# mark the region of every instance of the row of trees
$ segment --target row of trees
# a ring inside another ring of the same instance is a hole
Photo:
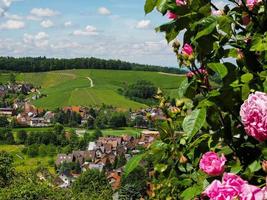
[[[6,57],[0,57],[0,70],[9,70],[23,72],[40,72],[56,70],[75,69],[104,69],[123,70],[127,70],[150,71],[158,71],[172,73],[183,73],[185,71],[174,68],[146,65],[139,64],[126,62],[118,60],[107,60],[95,58],[91,57],[92,58],[85,58],[63,59],[56,58],[36,57],[26,57],[22,58]]]
[[[138,81],[132,84],[126,84],[123,89],[119,89],[119,92],[125,96],[135,101],[149,105],[153,105],[157,103],[157,102],[154,98],[157,92],[157,88],[152,82],[144,80],[138,80]]]

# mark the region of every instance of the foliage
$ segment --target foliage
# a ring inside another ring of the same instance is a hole
[[[0,152],[0,187],[4,187],[8,186],[11,182],[13,178],[14,174],[14,170],[12,164],[13,166],[13,157],[8,154],[7,152],[1,151]]]
[[[142,167],[139,166],[136,168],[130,173],[126,176],[124,175],[122,176],[121,187],[119,191],[119,197],[122,199],[138,199],[143,196],[145,195],[146,191],[146,179],[147,181],[146,170]]]
[[[10,124],[9,123],[7,119],[8,118],[4,116],[0,116],[0,127],[6,127]]]
[[[152,82],[144,80],[138,80],[138,81],[132,84],[126,85],[124,87],[123,94],[133,100],[150,105],[151,104],[155,104],[155,100],[153,100],[154,96],[156,95],[157,89],[155,85]]]
[[[168,43],[176,38],[178,34],[183,34],[183,42],[175,40],[171,43],[180,65],[188,68],[187,80],[183,81],[179,89],[175,107],[170,107],[170,103],[159,93],[160,106],[167,119],[157,125],[161,137],[141,156],[148,161],[150,166],[148,170],[153,172],[153,192],[151,198],[158,199],[194,199],[203,195],[204,190],[215,180],[221,180],[221,177],[210,176],[199,169],[199,162],[203,154],[210,151],[222,154],[226,157],[225,171],[234,173],[239,175],[253,185],[260,187],[265,185],[265,173],[260,164],[266,158],[266,141],[259,141],[252,137],[247,135],[239,114],[241,106],[250,93],[257,91],[266,92],[267,72],[266,63],[266,38],[267,6],[266,1],[254,1],[253,7],[246,5],[246,1],[230,1],[226,3],[224,9],[220,10],[209,0],[192,1],[188,0],[181,1],[167,0],[146,0],[145,12],[149,13],[156,8],[161,14],[171,16],[171,21],[155,29],[158,31],[165,32]],[[126,167],[126,173],[129,173],[140,159],[137,159]],[[214,85],[210,80],[220,79]],[[262,106],[266,108],[266,103],[263,99]],[[265,125],[262,130],[267,130]]]
[[[75,69],[105,69],[112,70],[110,69],[120,70],[127,70],[150,71],[155,71],[173,73],[183,73],[183,70],[172,68],[156,66],[146,65],[139,64],[126,62],[118,60],[107,60],[95,58],[91,57],[92,58],[83,58],[67,59],[63,59],[40,57],[28,57],[24,58],[4,57],[0,57],[0,69],[3,70],[15,71],[24,72],[40,72],[56,70]]]
[[[73,184],[72,189],[74,193],[83,193],[89,196],[93,199],[94,195],[97,197],[98,195],[102,197],[105,200],[112,199],[112,191],[111,187],[108,182],[106,178],[104,173],[97,170],[91,170],[84,172]]]

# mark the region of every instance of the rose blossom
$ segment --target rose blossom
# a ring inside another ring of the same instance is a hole
[[[210,199],[211,200],[231,200],[237,197],[239,193],[239,192],[235,187],[230,185],[226,185],[217,180],[214,180],[206,189],[203,193],[204,195],[209,197]]]
[[[248,10],[253,10],[253,8],[259,3],[263,1],[261,0],[247,0],[246,2],[246,6],[250,9]]]
[[[209,197],[210,199],[211,200],[232,200],[236,199],[243,200],[263,200],[265,199],[264,194],[264,190],[252,185],[249,185],[247,182],[237,175],[230,173],[224,173],[222,182],[215,180],[209,185],[203,193],[204,195]]]
[[[170,19],[176,19],[177,17],[178,16],[174,13],[170,11],[167,12],[167,17]]]
[[[184,5],[186,5],[186,1],[184,0],[176,0],[176,4],[179,6]]]
[[[226,159],[223,154],[220,158],[215,152],[208,152],[204,154],[201,159],[200,162],[199,167],[200,165],[200,169],[209,175],[213,176],[217,176],[223,173],[224,171],[224,167],[226,160]]]
[[[246,182],[248,181],[245,181],[240,177],[239,176],[232,173],[224,173],[222,180],[224,184],[233,186],[234,187],[240,192],[241,192],[242,188],[243,185],[248,183]]]
[[[254,94],[250,94],[248,98],[243,104],[241,107],[240,112],[241,119],[244,126],[247,134],[255,138],[259,141],[261,142],[267,139],[267,94],[262,92],[255,92]]]
[[[253,185],[245,184],[242,187],[242,188],[241,192],[239,196],[240,196],[240,200],[264,200],[264,191],[257,187]]]
[[[187,43],[183,46],[182,50],[182,54],[189,56],[191,56],[193,53],[193,49],[191,45]]]

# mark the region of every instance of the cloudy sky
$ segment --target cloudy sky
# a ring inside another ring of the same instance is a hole
[[[147,16],[144,15],[143,7],[145,0],[44,0],[0,0],[0,55],[5,56],[36,56],[59,57],[71,58],[72,57],[88,57],[92,56],[109,59],[120,59],[133,62],[152,64],[167,66],[177,66],[175,57],[171,49],[165,41],[163,34],[156,33],[153,28],[169,20],[157,13],[153,13]]]

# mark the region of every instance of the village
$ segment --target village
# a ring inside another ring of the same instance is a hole
[[[86,150],[75,150],[68,154],[59,153],[56,157],[55,164],[54,162],[57,175],[53,183],[58,187],[63,188],[69,188],[74,181],[84,172],[88,170],[97,170],[105,173],[108,181],[114,190],[119,188],[126,163],[134,156],[140,153],[150,146],[159,136],[159,132],[153,130],[148,116],[152,118],[156,117],[160,119],[164,119],[164,115],[160,109],[156,108],[146,108],[129,112],[128,119],[129,123],[134,127],[142,130],[140,135],[135,137],[133,136],[127,135],[127,131],[120,136],[103,136],[94,141],[88,142]],[[14,98],[13,102],[8,104],[4,107],[0,107],[0,116],[3,116],[7,118],[9,122],[14,121],[17,127],[30,127],[34,128],[47,127],[51,127],[56,123],[55,118],[58,112],[67,113],[73,113],[79,117],[79,122],[75,133],[80,137],[82,137],[86,130],[88,121],[96,117],[92,109],[80,106],[68,106],[54,111],[46,110],[41,108],[37,108],[30,102],[36,97],[36,93],[40,93],[38,89],[29,84],[15,84],[0,85],[0,93],[4,98],[10,94],[24,94],[26,98]],[[69,166],[76,166],[77,171]],[[117,108],[110,108],[115,112]],[[29,96],[33,97],[30,100]]]
[[[131,137],[133,136],[124,135],[116,137],[114,136],[100,137],[97,141],[89,143],[86,151],[74,151],[70,154],[58,154],[55,163],[56,169],[57,167],[59,173],[55,181],[56,185],[62,188],[70,187],[75,180],[82,172],[95,169],[95,170],[104,171],[109,182],[114,190],[118,189],[120,186],[121,179],[124,169],[124,165],[135,155],[139,154],[141,150],[139,149],[145,149],[149,147],[155,139],[159,137],[159,132],[155,131],[144,130],[139,138]],[[81,171],[80,173],[74,173],[70,170],[66,170],[62,171],[60,169],[61,166],[68,163],[75,163],[80,167]],[[120,160],[125,160],[117,169],[115,163]]]

